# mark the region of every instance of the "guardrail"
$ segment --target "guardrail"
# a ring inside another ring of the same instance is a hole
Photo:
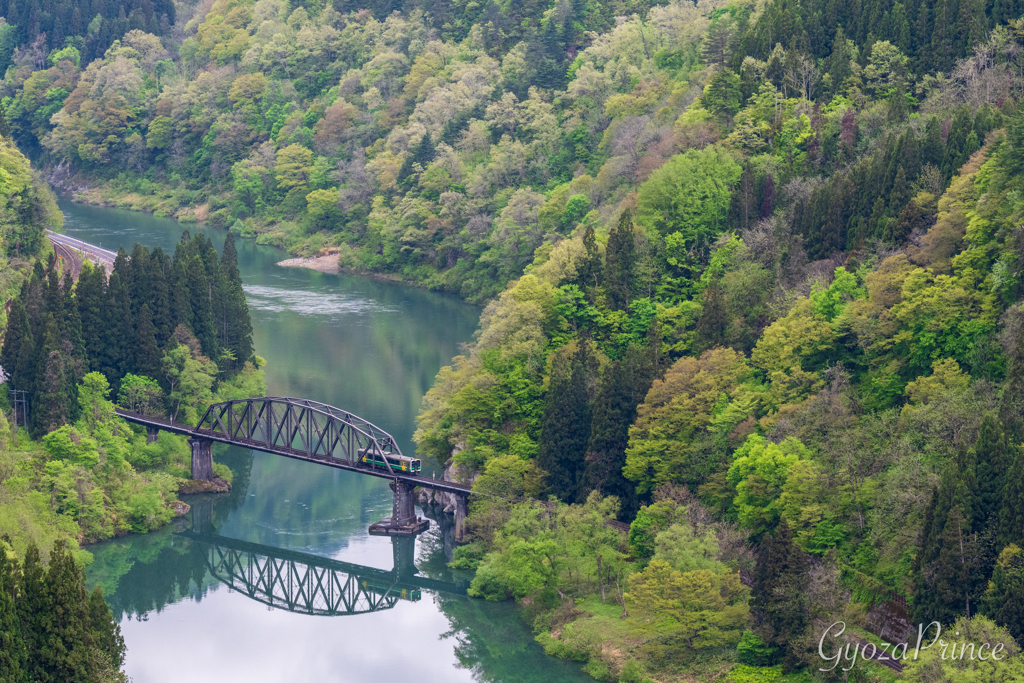
[[[47,236],[54,242],[58,243],[75,250],[81,253],[92,260],[98,261],[112,265],[117,257],[117,253],[96,246],[75,238],[48,230],[46,230]]]

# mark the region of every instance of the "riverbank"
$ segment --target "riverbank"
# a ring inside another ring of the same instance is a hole
[[[276,264],[281,267],[302,268],[306,268],[329,274],[338,274],[341,269],[338,261],[338,257],[337,253],[328,253],[330,254],[312,257],[297,257],[280,261]]]
[[[425,264],[411,265],[388,272],[369,270],[361,260],[359,248],[346,243],[341,232],[311,231],[308,225],[286,220],[267,223],[256,217],[238,220],[226,205],[228,197],[203,190],[191,190],[148,181],[139,181],[123,189],[117,187],[117,180],[100,182],[79,174],[69,175],[65,166],[46,171],[46,177],[54,189],[75,203],[97,207],[120,209],[150,214],[155,217],[172,219],[189,226],[209,222],[221,229],[228,229],[237,236],[254,241],[257,245],[279,248],[291,257],[278,264],[287,267],[307,268],[330,274],[345,274],[404,284],[427,290],[452,294],[471,304],[482,304],[500,294],[508,281],[502,278],[475,279],[471,285],[467,285],[468,272],[463,264],[441,270]]]

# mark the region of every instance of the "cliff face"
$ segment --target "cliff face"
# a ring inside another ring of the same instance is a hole
[[[442,506],[445,513],[455,513],[456,498],[454,494],[420,488],[416,495],[416,501],[422,505],[428,505],[432,504]],[[443,481],[450,481],[473,485],[480,474],[477,473],[470,474],[465,469],[458,467],[451,458],[446,466],[442,477]]]

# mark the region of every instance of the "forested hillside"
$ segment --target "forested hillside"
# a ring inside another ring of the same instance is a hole
[[[415,435],[421,453],[451,464],[483,494],[469,517],[475,542],[459,551],[456,564],[479,567],[472,593],[491,599],[519,598],[549,653],[582,662],[597,679],[686,680],[727,675],[734,681],[820,676],[819,636],[837,619],[866,639],[872,605],[905,600],[912,623],[938,621],[978,642],[1004,642],[1012,658],[988,664],[923,657],[904,670],[907,681],[1014,680],[1023,676],[1016,641],[1024,637],[1024,417],[1024,231],[1024,7],[1013,1],[724,2],[346,3],[216,0],[175,10],[193,18],[163,37],[131,29],[92,62],[56,52],[43,61],[19,49],[4,79],[6,122],[21,147],[83,198],[209,222],[306,255],[337,248],[341,264],[488,301],[475,342],[436,378]],[[849,676],[885,680],[889,673],[868,662]],[[631,522],[628,543],[606,520]]]
[[[28,161],[8,138],[0,137],[0,293],[6,302],[15,294],[33,265],[31,259],[49,246],[43,235],[45,229],[59,229],[63,222],[63,217],[48,186],[30,166]],[[6,311],[0,311],[0,321],[6,320]]]
[[[100,190],[82,196],[189,218],[205,218],[266,242],[308,253],[343,244],[342,264],[451,290],[476,300],[495,295],[532,260],[537,249],[569,235],[586,215],[599,227],[613,221],[622,200],[672,155],[725,138],[743,167],[744,206],[736,207],[715,228],[744,227],[772,211],[775,192],[797,178],[834,178],[827,190],[801,185],[818,213],[801,212],[795,226],[813,258],[876,236],[897,240],[891,229],[923,171],[933,195],[984,138],[994,115],[988,109],[976,128],[974,119],[982,100],[997,106],[1013,95],[1006,80],[974,73],[1014,71],[1014,32],[1001,27],[981,56],[952,69],[1012,8],[994,7],[992,16],[975,15],[967,2],[951,23],[941,8],[895,5],[805,7],[715,2],[609,7],[586,3],[426,5],[387,15],[343,6],[291,6],[275,0],[219,0],[187,24],[183,43],[133,29],[93,63],[53,52],[45,64],[20,51],[5,78],[7,120],[22,149],[74,176],[70,186],[100,183]],[[920,153],[909,160],[895,197],[890,197],[899,168],[889,169],[905,120],[930,98],[943,112],[928,130],[929,106],[913,125]],[[820,232],[827,191],[845,199],[826,234]],[[886,166],[882,191],[860,178]],[[910,16],[916,30],[899,32],[890,14]],[[955,106],[970,99],[970,106],[950,130]]]

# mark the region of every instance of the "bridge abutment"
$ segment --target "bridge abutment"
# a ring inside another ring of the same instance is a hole
[[[146,426],[147,438],[147,444],[151,444],[157,442],[159,437],[159,428]]]
[[[189,438],[188,442],[191,448],[191,473],[193,479],[198,480],[212,481],[214,477],[212,455],[212,441],[208,439],[194,438]]]

